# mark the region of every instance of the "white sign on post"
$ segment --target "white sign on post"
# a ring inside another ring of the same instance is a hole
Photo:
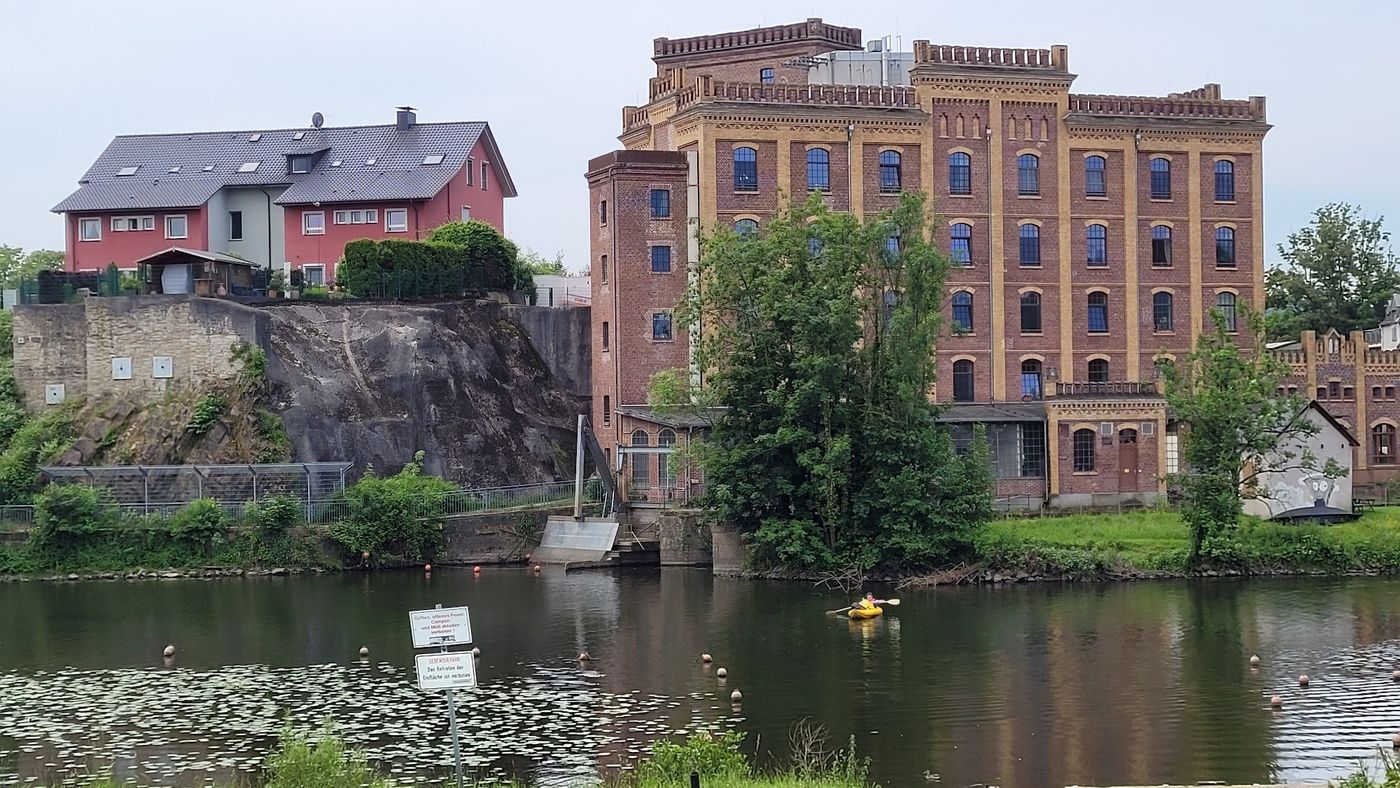
[[[460,652],[423,653],[415,656],[419,687],[425,691],[468,689],[476,687],[475,660],[472,652]]]
[[[471,643],[472,639],[468,608],[464,607],[440,608],[414,611],[410,611],[410,622],[414,649],[438,646],[455,645]]]

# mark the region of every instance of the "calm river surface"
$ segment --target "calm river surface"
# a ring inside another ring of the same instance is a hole
[[[477,771],[526,775],[548,785],[566,785],[629,762],[653,737],[704,726],[736,728],[763,757],[782,759],[792,723],[804,718],[825,726],[839,745],[852,736],[885,786],[954,785],[1048,786],[1324,779],[1347,771],[1400,730],[1400,684],[1390,678],[1400,659],[1400,581],[1380,579],[1171,582],[1092,586],[1032,585],[911,591],[885,619],[860,624],[822,614],[846,601],[808,586],[712,578],[705,570],[674,569],[572,574],[486,567],[480,577],[461,570],[193,581],[0,584],[0,786],[111,773],[172,785],[248,779],[275,737],[283,716],[308,725],[333,716],[345,735],[400,778],[435,775],[450,762],[444,701],[414,686],[407,611],[439,604],[470,605],[482,686],[461,703],[465,755]],[[161,649],[170,642],[179,650],[172,665],[163,664]],[[735,687],[745,694],[741,710],[727,701]],[[1268,707],[1275,692],[1286,700],[1281,712]],[[574,658],[582,649],[595,660],[581,668]],[[1257,671],[1247,664],[1252,652],[1264,659]],[[714,666],[702,667],[700,653],[713,653]]]

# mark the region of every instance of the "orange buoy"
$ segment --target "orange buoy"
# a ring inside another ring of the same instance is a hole
[[[1272,707],[1276,709],[1282,708],[1283,704],[1283,699],[1277,695],[1272,696],[1270,703]]]
[[[478,565],[474,565],[473,568],[473,573],[476,574],[480,574],[481,572],[481,567]]]
[[[1300,685],[1305,687],[1309,685],[1310,679],[1307,674],[1300,675],[1298,680]]]

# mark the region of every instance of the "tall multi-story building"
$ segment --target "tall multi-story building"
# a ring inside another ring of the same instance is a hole
[[[589,164],[594,316],[594,421],[615,451],[628,455],[633,493],[686,485],[653,458],[687,426],[644,407],[646,381],[653,372],[687,365],[689,338],[674,327],[670,312],[684,290],[699,228],[758,229],[784,199],[818,192],[833,209],[870,216],[894,205],[903,190],[931,195],[938,242],[955,264],[948,281],[947,324],[957,329],[939,342],[937,399],[953,403],[946,417],[961,435],[984,422],[995,446],[999,495],[1012,506],[1148,500],[1161,493],[1175,451],[1153,359],[1185,354],[1218,309],[1233,328],[1240,305],[1263,306],[1262,141],[1268,130],[1264,98],[1224,99],[1217,84],[1160,97],[1073,94],[1068,48],[1031,49],[913,44],[912,52],[891,52],[882,41],[863,45],[861,31],[809,19],[805,23],[655,42],[648,104],[622,108],[622,149]]]

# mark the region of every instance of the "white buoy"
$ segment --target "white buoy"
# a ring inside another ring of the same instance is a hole
[[[1279,695],[1274,695],[1271,699],[1271,706],[1274,708],[1282,708],[1283,704],[1283,699]]]
[[[740,703],[743,698],[742,693],[737,689],[731,692],[730,698],[733,703]]]
[[[1393,735],[1391,741],[1394,748],[1400,749],[1400,733],[1398,733]]]
[[[1260,658],[1256,655],[1252,655],[1249,660],[1249,664],[1253,667],[1258,667],[1261,662]]]
[[[701,657],[702,663],[712,663],[712,656],[708,653],[702,653]]]
[[[473,657],[480,657],[482,651],[477,647],[473,647],[472,651]]]
[[[579,662],[587,662],[591,660],[591,658],[588,652],[584,651],[579,653],[578,658],[577,658]]]
[[[175,649],[173,645],[167,645],[163,651],[163,656],[167,657],[173,657],[175,653]]]
[[[1400,669],[1397,669],[1392,672],[1392,679],[1396,681],[1400,681]]]
[[[727,670],[722,667],[717,669],[716,674],[718,678],[725,678],[727,675]]]
[[[1298,680],[1300,685],[1305,687],[1309,685],[1310,679],[1307,674],[1300,675]]]
[[[370,653],[367,646],[362,646],[358,652],[360,657],[367,657]]]

